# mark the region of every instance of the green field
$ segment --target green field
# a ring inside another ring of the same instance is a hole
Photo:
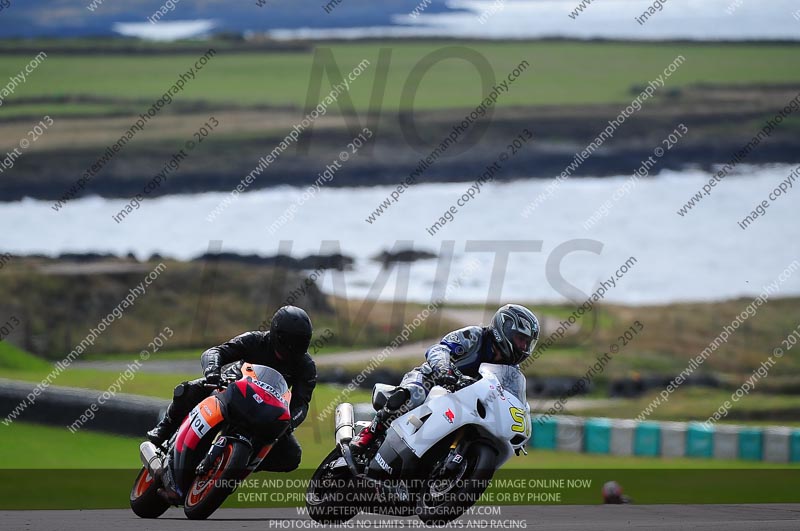
[[[152,359],[165,360],[198,360],[198,365],[201,356],[205,349],[204,348],[192,349],[170,350],[159,351]],[[109,353],[99,352],[97,353],[87,353],[83,355],[81,359],[88,361],[117,361],[122,359],[135,357],[130,353]],[[340,352],[349,352],[357,349],[360,347],[350,347],[342,345],[326,345],[316,353],[314,353],[315,357]],[[368,344],[362,348],[369,348]]]
[[[599,456],[554,452],[532,451],[526,456],[513,458],[495,476],[495,481],[565,480],[574,479],[584,482],[581,488],[521,488],[495,483],[484,496],[482,504],[543,503],[591,504],[600,502],[600,487],[605,481],[616,480],[640,503],[770,503],[792,501],[800,482],[799,466],[736,461]],[[91,509],[127,507],[130,488],[139,467],[138,456],[139,440],[87,432],[70,434],[67,430],[17,422],[10,428],[1,428],[0,449],[4,455],[13,455],[15,460],[4,460],[0,466],[0,509]],[[289,474],[261,473],[252,476],[259,486],[245,486],[225,503],[225,507],[301,506],[306,482],[315,467],[332,446],[326,433],[326,443],[316,444],[302,431],[298,435],[304,448],[304,456],[300,469]],[[283,492],[278,498],[247,499],[248,493],[270,493]],[[290,479],[293,483],[284,490],[265,485],[280,479]],[[534,499],[527,494],[561,492],[558,499]],[[498,495],[505,492],[523,493],[526,497],[516,500]]]
[[[579,454],[533,450],[526,456],[514,457],[496,477],[502,479],[580,478],[590,482],[590,486],[580,489],[566,489],[557,503],[599,503],[599,486],[611,479],[619,480],[640,503],[721,503],[790,501],[793,485],[798,481],[800,464],[782,465],[773,463],[682,458],[653,458]],[[0,429],[0,454],[14,457],[0,462],[0,509],[108,508],[125,507],[130,486],[138,466],[138,445],[142,439],[117,436],[85,430],[73,434],[64,428],[17,422]],[[288,476],[276,474],[257,474],[259,479],[284,478],[306,479],[332,447],[333,432],[332,419],[317,420],[317,416],[328,404],[342,401],[341,389],[328,385],[318,385],[308,419],[296,432],[303,448],[301,468]],[[49,364],[4,343],[0,343],[0,376],[32,381],[40,379],[51,369]],[[168,397],[175,382],[192,375],[157,375],[141,373],[122,390],[160,397]],[[103,389],[119,375],[112,372],[68,370],[59,376],[56,384]],[[251,501],[246,492],[264,493],[264,488],[244,489],[225,504],[229,507],[298,505],[297,497],[293,502]],[[693,405],[676,394],[664,412],[674,414],[681,407],[688,410]],[[489,492],[483,503],[511,503],[495,496],[510,489],[498,487]],[[356,391],[348,399],[358,402],[368,401],[368,392]],[[628,409],[614,407],[613,412],[622,413]],[[293,495],[300,496],[303,488],[298,486]]]
[[[15,422],[0,439],[0,450],[19,450],[26,447],[26,440],[35,440],[53,447],[40,455],[22,452],[19,457],[5,466],[45,468],[52,467],[80,468],[85,466],[124,468],[136,463],[136,440],[83,431],[72,435],[66,429],[41,427]],[[765,463],[687,459],[659,459],[580,455],[533,451],[530,456],[514,459],[514,468],[657,468],[694,467],[729,468],[734,467],[757,468],[773,466]],[[332,415],[319,422],[316,418],[331,404],[343,402],[342,387],[322,384],[316,387],[307,421],[299,428],[297,434],[304,447],[302,467],[312,467],[330,451],[333,432]],[[724,397],[724,392],[689,388],[677,391],[669,402],[657,410],[652,419],[688,419],[712,413]],[[50,365],[4,343],[0,343],[0,376],[25,381],[39,381],[50,372]],[[125,383],[122,392],[169,399],[176,383],[197,375],[139,373],[133,380]],[[55,385],[104,390],[120,376],[116,372],[68,369],[57,378]],[[580,413],[600,416],[633,417],[649,402],[650,395],[638,399],[621,401],[615,405]],[[755,394],[739,404],[743,407],[761,409],[784,407],[797,407],[797,399]],[[369,391],[357,390],[347,396],[347,400],[353,402],[369,402]],[[102,452],[85,452],[73,450],[95,446],[102,447]],[[46,437],[37,437],[37,430],[42,434],[49,432]],[[743,422],[747,424],[765,424],[765,422]]]
[[[0,450],[4,455],[15,455],[14,461],[3,461],[0,468],[11,469],[131,469],[139,466],[138,446],[143,439],[131,438],[84,430],[72,434],[67,429],[23,422],[19,421],[8,427],[1,427]],[[511,469],[545,469],[549,470],[574,469],[771,469],[800,468],[800,462],[789,465],[748,461],[681,458],[669,458],[631,457],[582,454],[536,450],[530,450],[527,456],[514,457],[506,465]],[[324,439],[316,443],[310,429],[297,431],[298,438],[304,449],[301,469],[314,469],[333,447],[333,431],[331,426],[323,431]]]
[[[23,381],[40,382],[53,370],[53,365],[43,360],[14,347],[6,342],[0,342],[0,377]],[[173,390],[176,384],[182,381],[199,377],[194,375],[139,373],[133,380],[126,382],[122,392],[130,394],[135,394],[163,398],[171,398]],[[84,370],[69,368],[64,371],[53,381],[53,385],[101,390],[105,390],[119,378],[119,373],[107,371]],[[138,357],[131,355],[127,357],[131,362]]]
[[[732,391],[699,387],[686,386],[679,388],[669,396],[669,400],[660,404],[647,419],[661,421],[677,420],[688,421],[705,421],[715,413],[726,400],[730,401],[733,405],[723,423],[756,426],[770,426],[779,425],[800,427],[800,395],[776,394],[761,392],[752,392],[735,403],[731,399]],[[571,412],[577,415],[619,418],[636,418],[653,400],[657,399],[660,391],[651,391],[637,398],[616,400],[612,404],[594,408],[589,408]],[[569,411],[569,402],[566,407]]]
[[[318,48],[330,48],[341,73],[346,74],[365,58],[372,66],[352,84],[350,94],[357,109],[368,109],[378,63],[379,49],[390,48],[391,54],[383,108],[390,112],[400,109],[402,91],[412,69],[427,55],[446,46],[463,46],[478,52],[490,63],[498,81],[525,59],[531,66],[499,100],[501,106],[588,104],[631,101],[632,89],[657,77],[680,54],[687,60],[668,81],[668,90],[696,84],[788,84],[800,82],[800,66],[796,61],[798,46],[789,44],[663,44],[575,42],[486,42],[445,43],[417,41],[413,42],[321,43]],[[131,109],[130,100],[151,100],[163,94],[173,83],[179,73],[190,69],[196,55],[72,55],[53,52],[3,106],[0,115],[8,117],[26,110],[9,105],[19,98],[86,95],[122,99],[118,108]],[[182,102],[204,100],[209,102],[248,105],[290,105],[302,107],[305,103],[314,53],[241,53],[222,49],[198,74],[175,100]],[[481,99],[480,77],[474,65],[456,55],[431,68],[420,84],[414,103],[415,109],[470,108]],[[15,75],[30,58],[19,54],[0,57],[0,79]],[[90,103],[85,107],[88,115],[115,108]],[[74,114],[80,104],[64,103],[64,114]],[[62,104],[47,106],[56,115]],[[323,96],[329,89],[329,83],[323,79]]]
[[[687,366],[689,360],[707,346],[713,335],[734,317],[747,303],[743,300],[647,307],[598,306],[593,313],[599,323],[594,328],[589,319],[580,319],[580,333],[566,336],[525,369],[529,376],[580,376],[634,319],[641,319],[645,326],[643,332],[617,354],[602,373],[594,378],[592,391],[586,398],[607,398],[611,379],[653,374],[677,374]],[[795,325],[800,299],[777,299],[762,309],[757,318],[749,321],[714,355],[704,364],[703,370],[718,375],[724,388],[716,389],[683,386],[653,412],[649,420],[707,420],[764,359],[769,345],[777,345]],[[785,356],[769,377],[759,382],[758,387],[730,410],[726,423],[754,425],[800,425],[800,394],[796,394],[800,370],[798,357]],[[47,362],[2,342],[0,346],[0,376],[27,381],[40,381],[51,369]],[[126,383],[123,392],[169,399],[177,382],[198,377],[199,363],[197,374],[165,374],[141,373],[132,381]],[[565,412],[578,415],[635,418],[660,393],[658,388],[634,399],[622,399],[590,409],[573,409],[567,400]],[[370,325],[354,349],[384,345],[395,335],[391,323],[391,305],[378,304],[370,312]],[[119,377],[117,373],[92,370],[70,369],[58,377],[57,385],[104,390]],[[335,386],[319,385],[311,409],[322,411],[341,392]],[[329,327],[337,332],[333,343],[324,347],[316,356],[323,357],[326,353],[349,350],[338,342],[337,318],[323,314],[325,324],[318,329]],[[157,352],[151,359],[198,359],[202,348]],[[560,320],[565,318],[575,309],[567,306],[536,306],[538,314]],[[82,359],[135,360],[136,354],[92,352],[83,355]],[[388,358],[381,367],[403,372],[419,360]],[[365,368],[363,364],[344,364],[344,369],[354,375]],[[362,390],[353,395],[352,401],[368,402],[369,392]],[[419,330],[413,340],[419,340],[437,333]],[[130,314],[124,324],[136,325],[136,315]],[[416,313],[416,306],[408,305],[407,316]],[[147,328],[149,324],[142,322],[136,329]],[[442,323],[447,330],[457,325]],[[441,333],[442,325],[432,327]],[[539,400],[531,400],[535,408]],[[356,315],[352,307],[349,316]]]
[[[5,456],[14,456],[14,459],[3,460],[1,468],[28,469],[130,469],[139,466],[138,446],[141,440],[85,430],[72,433],[65,428],[46,426],[18,421],[9,427],[1,426],[0,451]]]

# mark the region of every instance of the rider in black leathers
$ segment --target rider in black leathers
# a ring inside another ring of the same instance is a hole
[[[162,444],[172,436],[192,409],[213,391],[204,385],[220,383],[223,367],[226,373],[239,371],[242,362],[246,362],[269,366],[282,374],[292,391],[290,406],[291,423],[289,431],[278,440],[258,470],[287,472],[298,468],[301,458],[301,447],[292,432],[306,417],[317,376],[315,364],[307,351],[312,336],[312,327],[310,319],[305,311],[293,306],[284,306],[277,311],[272,319],[269,331],[250,331],[235,337],[219,346],[208,349],[201,356],[204,377],[179,384],[174,391],[174,396],[165,416],[158,425],[147,433],[147,438],[157,446]]]

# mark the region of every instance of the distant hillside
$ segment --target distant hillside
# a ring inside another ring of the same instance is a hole
[[[207,0],[200,2],[185,1],[175,2],[175,8],[158,21],[191,20],[215,20],[215,31],[222,32],[264,31],[272,29],[305,27],[318,28],[373,26],[388,26],[393,24],[392,17],[397,14],[407,14],[418,5],[419,0],[394,0],[390,2],[374,2],[366,0],[342,0],[330,14],[322,10],[327,1],[317,0],[295,0],[291,2],[265,0],[260,8],[254,0],[235,2],[228,0]],[[23,37],[77,37],[113,35],[112,27],[113,23],[143,23],[165,4],[164,0],[141,0],[134,2],[121,2],[117,0],[84,0],[68,3],[58,0],[42,0],[31,2],[12,0],[12,5],[3,11],[0,27],[0,38]],[[428,13],[457,11],[441,2],[434,2],[424,10]]]
[[[143,263],[120,259],[86,263],[23,258],[14,260],[0,275],[0,315],[2,321],[14,319],[15,324],[6,340],[34,353],[53,359],[61,359],[94,330],[104,329],[89,350],[93,352],[138,352],[167,326],[175,332],[168,345],[169,349],[206,346],[218,343],[245,331],[267,325],[274,310],[286,303],[290,292],[304,283],[306,276],[301,272],[226,262],[201,262],[183,263],[166,260]],[[291,302],[304,307],[319,322],[330,321],[332,310],[315,285],[311,282],[304,295]],[[138,293],[140,283],[159,266],[163,262],[162,271],[142,293]],[[124,301],[134,289],[133,306],[126,307]],[[99,327],[104,318],[110,325]],[[114,313],[116,308],[120,313],[119,318]]]
[[[508,42],[372,41],[325,43],[280,52],[250,49],[251,43],[148,44],[122,54],[126,41],[97,41],[95,51],[111,47],[115,54],[59,52],[60,46],[85,50],[92,41],[25,41],[24,46],[43,46],[51,54],[0,107],[0,138],[6,139],[7,151],[46,115],[55,123],[3,173],[0,200],[62,198],[95,164],[98,169],[85,189],[76,188],[77,196],[132,197],[190,140],[195,146],[154,195],[209,191],[229,191],[258,166],[330,91],[335,82],[320,57],[331,57],[344,76],[358,65],[364,72],[339,99],[298,134],[247,190],[286,184],[308,186],[366,125],[374,134],[365,147],[351,157],[328,186],[395,185],[413,173],[416,183],[468,181],[527,127],[535,139],[508,161],[498,179],[554,178],[571,165],[573,176],[629,175],[680,123],[690,130],[658,163],[662,171],[725,163],[800,92],[800,70],[785,67],[796,59],[800,44],[641,43],[554,41]],[[428,70],[416,93],[406,90],[420,61],[446,46],[454,53],[476,53],[486,58],[498,85],[515,69],[528,64],[489,108],[474,64],[463,60],[447,60]],[[800,151],[800,119],[795,112],[747,157],[749,163],[796,162]],[[129,140],[126,133],[205,48],[220,45],[191,83]],[[628,108],[620,126],[583,163],[574,164],[576,156]],[[686,59],[636,112],[632,102],[680,56]],[[22,55],[1,53],[21,43],[0,43],[0,76],[18,74]],[[430,165],[419,162],[455,135],[458,140]],[[453,129],[473,114],[478,117],[460,137]],[[211,120],[219,122],[200,144],[198,130]],[[108,154],[124,134],[126,142],[117,153]],[[96,83],[97,73],[103,71],[104,83]]]

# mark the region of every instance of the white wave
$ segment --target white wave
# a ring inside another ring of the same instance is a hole
[[[447,6],[461,10],[442,13],[423,12],[416,17],[405,14],[396,14],[391,21],[398,26],[335,28],[298,28],[274,30],[268,33],[276,39],[307,39],[446,36],[497,39],[524,39],[550,37],[649,40],[687,39],[694,40],[797,40],[800,28],[800,9],[795,0],[772,0],[765,2],[726,0],[665,0],[661,9],[641,24],[635,22],[654,2],[650,0],[597,0],[591,3],[575,19],[568,17],[581,0],[449,0]],[[497,10],[498,3],[503,9]]]
[[[173,21],[168,21],[153,23],[148,22],[140,23],[114,23],[112,27],[114,31],[122,35],[130,37],[136,37],[148,40],[165,41],[169,41],[206,36],[216,25],[215,20],[201,20]]]

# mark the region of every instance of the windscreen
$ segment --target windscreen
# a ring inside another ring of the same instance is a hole
[[[527,402],[526,393],[526,379],[524,375],[518,367],[509,365],[483,363],[480,367],[479,371],[483,378],[493,374],[503,388],[503,392],[513,395],[523,404]]]
[[[288,391],[288,386],[285,380],[281,374],[273,368],[261,365],[253,364],[251,366],[255,375],[255,379],[262,383],[259,387],[261,387],[280,399],[285,400],[284,396]]]

